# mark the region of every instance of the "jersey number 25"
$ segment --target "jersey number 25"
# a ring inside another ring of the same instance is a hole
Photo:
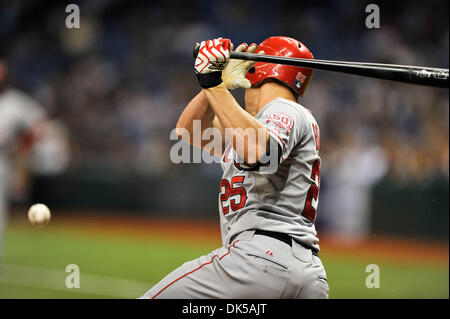
[[[243,208],[245,206],[247,199],[247,193],[245,188],[238,185],[244,183],[245,176],[235,176],[231,178],[231,183],[226,179],[222,179],[220,182],[220,200],[222,207],[223,214],[229,213],[229,209],[236,211]],[[229,201],[229,205],[226,205],[226,203],[231,197],[235,197]],[[238,202],[235,196],[236,194],[240,197]]]

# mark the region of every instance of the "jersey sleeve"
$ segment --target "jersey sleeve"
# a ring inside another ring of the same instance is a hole
[[[11,145],[17,142],[25,142],[25,145],[29,144],[32,140],[40,123],[44,121],[46,117],[45,111],[41,105],[25,93],[15,89],[7,89],[2,94],[2,98],[0,102],[0,127],[1,140],[0,144],[7,145],[5,144]]]
[[[264,165],[260,170],[261,173],[273,173],[284,160],[289,157],[289,155],[293,149],[298,143],[303,135],[305,128],[305,120],[299,109],[293,105],[281,103],[275,103],[270,106],[260,115],[259,120],[266,128],[270,136],[268,153],[267,155],[270,159],[269,165]],[[277,155],[275,157],[273,152]]]
[[[44,110],[42,106],[28,96],[23,96],[17,108],[21,110],[17,125],[17,130],[19,141],[26,149],[30,149],[35,142],[39,132],[40,126],[45,119],[46,115]]]

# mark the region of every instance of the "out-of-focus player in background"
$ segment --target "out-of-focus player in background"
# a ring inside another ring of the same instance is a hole
[[[314,225],[319,192],[320,168],[319,148],[320,144],[318,125],[308,109],[297,103],[298,98],[302,97],[312,77],[313,70],[291,66],[230,60],[230,52],[234,49],[229,39],[219,38],[201,43],[195,63],[195,72],[203,89],[186,107],[177,124],[178,135],[188,142],[221,158],[223,176],[220,182],[219,207],[223,246],[207,255],[186,263],[168,275],[145,294],[142,298],[309,298],[328,298],[328,287],[326,274],[318,254],[319,248],[317,234]],[[242,44],[235,51],[313,59],[313,55],[303,43],[288,37],[270,37],[257,46]],[[246,88],[245,109],[240,106],[228,90],[240,87]],[[201,132],[195,132],[195,120],[200,121]],[[212,140],[219,135],[219,145]],[[199,135],[212,138],[198,140]]]
[[[66,132],[57,121],[49,120],[45,110],[38,102],[25,92],[12,86],[8,82],[8,65],[5,50],[0,47],[0,263],[1,259],[3,234],[8,220],[8,204],[10,197],[26,201],[28,189],[30,171],[41,173],[52,173],[59,172],[66,167],[69,157]]]

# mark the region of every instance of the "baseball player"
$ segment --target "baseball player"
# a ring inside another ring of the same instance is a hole
[[[182,138],[194,144],[193,120],[200,121],[202,133],[212,129],[219,133],[222,152],[219,147],[206,147],[213,141],[203,139],[199,146],[220,157],[223,171],[218,199],[223,246],[207,255],[186,263],[169,274],[140,298],[224,298],[228,299],[257,298],[328,298],[328,286],[325,270],[318,256],[319,247],[314,224],[318,201],[320,172],[319,141],[319,128],[310,111],[296,102],[303,96],[314,70],[291,66],[229,59],[233,47],[230,40],[220,38],[201,42],[195,62],[195,71],[202,90],[186,107],[177,123],[177,131]],[[265,40],[258,46],[242,44],[235,51],[290,57],[313,59],[313,55],[303,43],[288,37],[272,37]],[[240,106],[228,91],[239,87],[246,88],[245,109]],[[204,134],[214,137],[218,134]],[[250,131],[256,134],[244,134]]]
[[[26,160],[29,154],[32,145],[40,134],[39,133],[46,118],[45,109],[28,95],[21,91],[8,85],[7,81],[8,71],[8,64],[0,51],[0,264],[1,258],[3,232],[6,226],[8,217],[8,201],[10,186],[13,172],[25,179],[27,168]]]

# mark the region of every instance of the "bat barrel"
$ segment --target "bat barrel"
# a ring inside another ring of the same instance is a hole
[[[355,75],[412,84],[443,88],[449,88],[449,70],[447,69],[416,66],[410,66],[387,64],[358,62],[319,60],[281,57],[277,56],[261,55],[243,52],[238,52],[232,51],[230,58],[237,59],[296,66],[314,69]],[[193,55],[194,59],[197,56],[200,44],[195,43]]]
[[[231,52],[231,58],[238,59],[297,66],[315,69],[356,75],[413,84],[444,88],[449,88],[449,82],[448,69],[432,68],[427,67],[407,66],[371,63],[351,62],[290,58],[275,56],[260,55],[241,52]]]

